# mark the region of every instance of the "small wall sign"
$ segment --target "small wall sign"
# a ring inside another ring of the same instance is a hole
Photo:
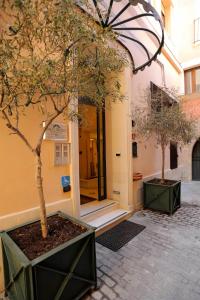
[[[61,183],[63,188],[63,192],[69,192],[71,190],[70,181],[70,176],[62,176],[61,179]]]
[[[47,140],[60,140],[67,141],[68,139],[68,125],[63,123],[55,123],[55,122],[51,124],[47,130],[44,135],[44,139]],[[45,125],[45,122],[42,124]]]

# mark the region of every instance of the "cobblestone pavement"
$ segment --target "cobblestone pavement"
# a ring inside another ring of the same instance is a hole
[[[200,300],[200,182],[194,184],[188,183],[183,185],[183,206],[172,216],[146,210],[136,213],[130,220],[137,223],[145,225],[147,228],[116,253],[98,244],[97,246],[98,275],[100,286],[99,290],[93,292],[91,296],[88,296],[84,299],[104,299],[145,300]]]
[[[107,299],[138,300],[200,300],[200,182],[182,184],[182,196],[183,204],[181,208],[172,216],[146,210],[137,213],[129,220],[146,226],[146,229],[133,239],[125,246],[116,253],[98,244],[97,245],[98,276],[100,288],[83,299],[88,300],[103,300]]]
[[[185,202],[196,205],[200,205],[200,182],[198,181],[189,181],[191,182],[183,183],[182,184],[182,201]]]

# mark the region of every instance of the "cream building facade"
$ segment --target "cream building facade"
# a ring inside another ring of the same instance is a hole
[[[177,23],[185,25],[177,27],[177,45],[179,56],[184,73],[184,95],[182,99],[182,104],[186,113],[196,120],[197,126],[196,138],[187,146],[183,148],[180,156],[181,162],[184,167],[184,172],[183,178],[187,180],[200,180],[199,158],[199,154],[200,122],[200,3],[198,0],[192,1],[185,0],[180,2],[182,3],[177,20]]]
[[[46,139],[43,144],[43,172],[47,212],[51,213],[59,210],[82,219],[97,227],[101,230],[106,226],[121,220],[142,207],[142,181],[160,175],[161,163],[161,154],[152,137],[148,142],[140,142],[134,135],[134,117],[133,113],[135,105],[140,105],[144,97],[144,90],[150,89],[151,82],[158,86],[178,87],[180,93],[184,95],[184,70],[194,66],[200,65],[200,46],[191,42],[194,30],[192,25],[197,11],[193,6],[193,1],[167,0],[153,0],[149,2],[154,6],[162,18],[165,26],[165,42],[161,53],[151,65],[144,70],[134,74],[130,63],[121,75],[121,83],[126,99],[121,103],[114,103],[106,106],[105,112],[98,114],[93,106],[87,100],[80,100],[77,109],[82,110],[86,117],[86,122],[81,126],[76,122],[69,122],[66,126],[66,139]],[[0,210],[0,229],[4,230],[39,218],[39,206],[37,200],[37,192],[34,182],[35,170],[35,162],[29,152],[16,136],[10,135],[7,128],[1,123],[0,146],[0,158],[1,172],[0,189],[1,193]],[[191,179],[191,171],[186,174],[186,169],[191,168],[187,161],[191,151],[192,147],[184,149],[182,154],[178,149],[179,155],[177,168],[172,169],[170,165],[170,146],[167,150],[166,167],[166,173],[170,178],[183,179]],[[35,110],[30,121],[24,118],[24,127],[34,143],[38,132],[41,128],[35,126],[35,120],[41,119],[42,125],[42,116]],[[71,191],[64,193],[61,181],[62,176],[70,176]],[[143,54],[138,47],[133,49],[136,60],[143,60]],[[154,40],[146,34],[142,33],[149,46],[149,52],[153,48]],[[144,179],[133,181],[133,173],[141,173]],[[152,30],[156,31],[158,29],[148,20],[143,21]],[[0,273],[2,276],[2,265],[0,265]],[[58,125],[64,120],[57,120]],[[192,13],[187,13],[190,7]],[[55,163],[57,158],[61,163]],[[3,283],[1,279],[1,286],[3,289]],[[190,98],[185,102],[190,103]],[[192,99],[197,96],[191,95]]]

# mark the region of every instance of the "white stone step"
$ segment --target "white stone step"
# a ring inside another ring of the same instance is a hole
[[[117,221],[124,218],[130,214],[130,212],[126,210],[122,209],[116,209],[110,212],[106,213],[103,215],[97,218],[90,221],[87,221],[88,224],[96,228],[97,231],[116,222]]]
[[[82,205],[81,206],[81,218],[84,222],[88,222],[91,221],[116,209],[119,208],[119,203],[115,201],[109,200],[105,200],[101,201],[93,201],[93,202]]]

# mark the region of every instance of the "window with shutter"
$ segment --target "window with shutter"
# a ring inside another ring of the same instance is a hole
[[[185,71],[185,93],[187,94],[191,94],[192,92],[192,73],[191,71],[187,71],[186,73]]]
[[[185,71],[185,94],[198,93],[200,93],[200,66],[193,68]]]
[[[132,145],[132,157],[136,158],[137,156],[138,158],[138,151],[137,146],[137,142],[133,142]]]
[[[55,165],[65,165],[70,163],[70,144],[66,143],[56,143],[55,146]]]
[[[170,169],[176,169],[178,166],[178,154],[177,147],[177,143],[170,142]]]
[[[151,106],[152,104],[151,108],[155,111],[160,112],[162,105],[168,107],[172,106],[172,104],[177,104],[179,103],[162,88],[158,86],[152,82],[150,82],[151,98],[152,99]]]
[[[200,41],[200,18],[198,18],[194,20],[194,43],[199,43]]]

